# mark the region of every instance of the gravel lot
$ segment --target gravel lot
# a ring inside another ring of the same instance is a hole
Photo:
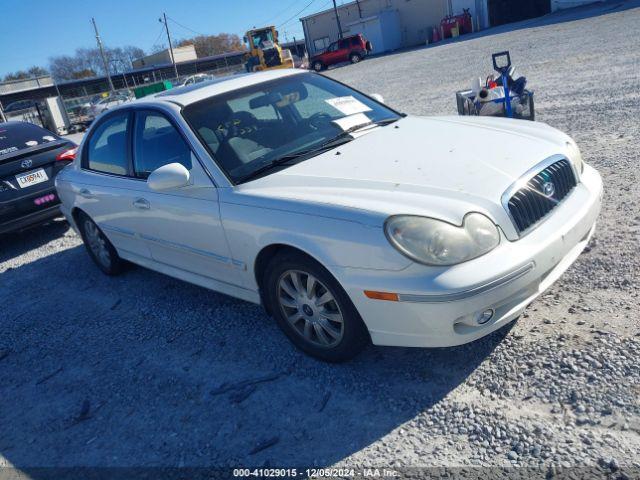
[[[490,53],[506,49],[536,91],[537,118],[571,134],[581,147],[585,160],[600,170],[605,182],[604,206],[595,239],[571,269],[514,324],[474,344],[448,349],[370,348],[349,365],[322,364],[296,352],[261,308],[136,267],[121,276],[108,279],[92,264],[76,235],[61,221],[0,239],[0,462],[20,468],[39,466],[231,466],[267,465],[422,466],[526,465],[544,474],[570,467],[591,466],[602,472],[640,474],[640,246],[640,182],[638,176],[640,125],[640,51],[638,44],[640,1],[608,3],[495,30],[464,41],[368,59],[360,64],[330,70],[330,75],[368,92],[381,93],[389,104],[411,114],[454,114],[454,90],[467,88],[474,76],[490,73]]]

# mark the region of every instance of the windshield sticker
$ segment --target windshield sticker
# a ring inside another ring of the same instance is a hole
[[[30,141],[26,141],[25,144],[26,145],[30,147],[38,145],[38,142],[34,140],[28,140]]]
[[[14,147],[10,147],[3,149],[0,150],[0,155],[4,155],[9,153],[17,151],[18,149],[17,147],[13,146]]]
[[[342,113],[346,115],[351,115],[372,110],[366,105],[353,97],[354,96],[345,96],[343,97],[338,97],[330,99],[326,99],[325,102],[338,110]]]
[[[356,113],[358,114],[351,115],[338,119],[331,121],[338,126],[344,131],[357,126],[364,125],[371,123],[371,121],[365,114],[361,113]]]
[[[44,140],[50,142],[50,141],[54,141],[56,139],[52,136],[48,135],[42,137],[43,139]]]

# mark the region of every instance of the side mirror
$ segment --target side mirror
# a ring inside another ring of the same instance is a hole
[[[382,95],[375,93],[369,95],[370,97],[380,103],[384,103],[384,99]]]
[[[190,177],[189,171],[180,163],[171,163],[158,168],[150,174],[147,180],[148,186],[153,190],[160,191],[183,187],[189,183]]]

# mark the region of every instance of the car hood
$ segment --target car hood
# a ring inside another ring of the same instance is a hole
[[[480,211],[490,216],[515,238],[515,231],[501,203],[501,196],[516,180],[535,165],[554,154],[567,154],[569,137],[545,124],[520,120],[474,117],[405,117],[396,123],[361,134],[352,142],[283,170],[239,187],[237,193],[333,205],[379,213],[381,218],[396,214],[410,214],[432,216],[459,224],[468,211]]]

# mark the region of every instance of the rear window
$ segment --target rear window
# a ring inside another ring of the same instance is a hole
[[[53,142],[60,140],[60,137],[38,126],[28,123],[0,123],[0,158],[22,150]]]

